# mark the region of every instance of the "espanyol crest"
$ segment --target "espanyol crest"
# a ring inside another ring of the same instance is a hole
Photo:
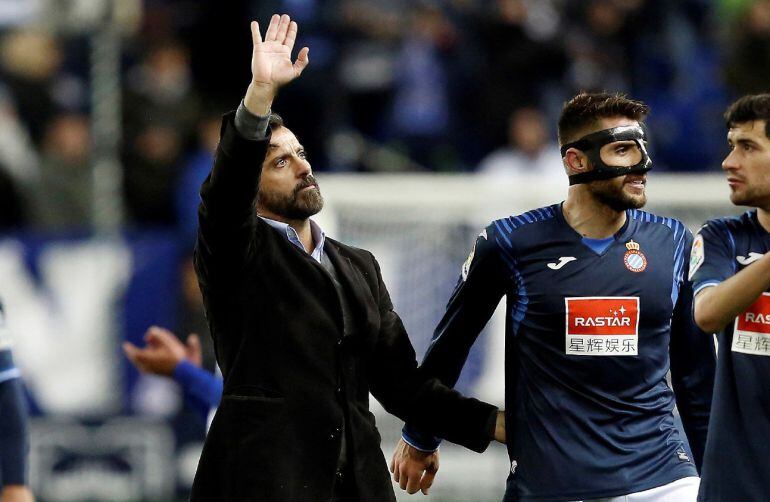
[[[640,250],[640,245],[631,239],[630,241],[625,244],[628,251],[625,254],[623,260],[627,269],[633,272],[638,273],[644,271],[647,265],[647,260],[645,255]]]

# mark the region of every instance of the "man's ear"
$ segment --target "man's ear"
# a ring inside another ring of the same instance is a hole
[[[575,148],[569,148],[566,152],[564,158],[564,162],[568,175],[582,173],[588,171],[590,167],[588,159],[585,153]]]

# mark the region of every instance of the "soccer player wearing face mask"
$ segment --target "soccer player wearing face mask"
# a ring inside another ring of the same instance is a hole
[[[700,229],[693,245],[690,272],[695,294],[695,321],[706,333],[718,333],[719,353],[713,408],[703,468],[703,480],[699,495],[701,501],[735,501],[758,502],[770,499],[770,466],[765,457],[770,434],[770,310],[770,173],[770,94],[745,96],[730,106],[725,114],[730,152],[722,163],[731,192],[730,199],[735,204],[755,208],[739,216],[710,220]]]
[[[552,500],[695,500],[698,487],[697,466],[703,456],[713,382],[714,346],[698,334],[691,317],[692,293],[686,280],[692,236],[680,221],[644,212],[646,176],[651,167],[641,122],[649,111],[646,105],[619,95],[583,93],[566,102],[558,125],[563,161],[571,184],[566,201],[495,221],[481,232],[435,333],[420,369],[450,385],[455,383],[473,343],[504,295],[507,303],[506,334],[506,435],[511,467],[504,501]],[[391,465],[402,487],[432,465],[438,443],[408,423]],[[686,454],[683,437],[674,423],[675,396],[695,459]],[[665,378],[670,367],[673,391]]]

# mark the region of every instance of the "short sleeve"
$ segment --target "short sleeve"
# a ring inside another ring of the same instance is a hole
[[[693,285],[693,291],[694,295],[706,287],[717,285],[735,274],[735,244],[729,229],[723,221],[713,220],[706,223],[698,232],[694,238],[690,257],[689,278]]]

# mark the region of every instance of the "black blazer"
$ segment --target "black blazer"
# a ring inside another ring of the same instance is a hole
[[[195,262],[218,362],[224,377],[224,394],[206,440],[193,488],[191,501],[252,501],[311,502],[331,499],[342,434],[346,434],[349,460],[361,502],[396,500],[380,446],[380,437],[368,404],[370,392],[393,414],[440,436],[480,452],[486,448],[494,429],[495,407],[463,396],[433,380],[421,379],[410,341],[388,295],[373,254],[327,238],[324,248],[352,305],[353,329],[343,338],[342,312],[337,292],[328,271],[254,214],[253,203],[269,139],[252,142],[236,133],[231,113],[225,119],[213,169],[202,188]]]

